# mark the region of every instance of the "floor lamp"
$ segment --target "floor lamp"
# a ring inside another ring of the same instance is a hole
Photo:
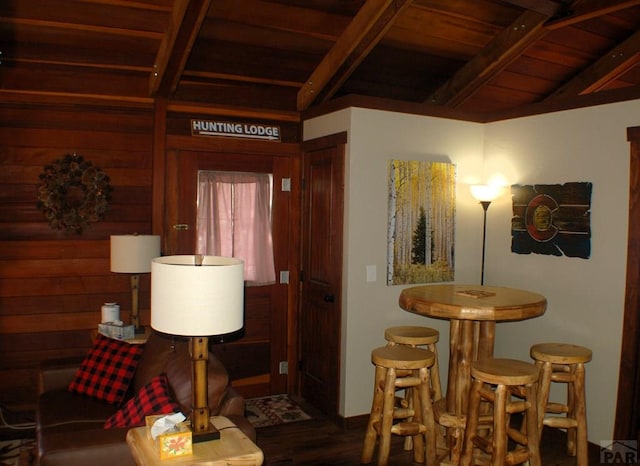
[[[472,195],[481,205],[483,209],[483,226],[482,249],[481,276],[481,285],[484,285],[485,253],[486,239],[486,233],[487,211],[492,201],[500,195],[502,187],[493,185],[473,185],[470,187]]]
[[[110,259],[110,271],[118,273],[126,273],[131,274],[131,323],[134,327],[136,333],[144,333],[144,328],[140,325],[139,308],[139,274],[151,272],[151,260],[161,255],[160,246],[160,235],[134,235],[112,235],[110,239],[111,250]]]
[[[183,255],[159,257],[152,261],[151,276],[151,327],[161,333],[190,337],[190,351],[192,363],[192,408],[191,419],[192,439],[194,443],[217,439],[220,435],[216,428],[210,423],[210,410],[208,406],[208,337],[228,334],[242,329],[244,322],[244,263],[240,260],[220,256]]]

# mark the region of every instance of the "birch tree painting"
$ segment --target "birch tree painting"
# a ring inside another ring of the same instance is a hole
[[[454,281],[454,228],[455,206],[455,166],[449,163],[391,160],[389,164],[389,189],[388,196],[389,210],[388,235],[387,284],[393,285]]]

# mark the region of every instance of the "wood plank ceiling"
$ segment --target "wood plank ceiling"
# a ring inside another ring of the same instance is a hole
[[[77,99],[129,105],[150,103],[157,95],[176,105],[258,111],[294,120],[305,112],[356,101],[428,114],[447,113],[471,120],[484,121],[576,106],[640,98],[640,0],[179,0],[3,0],[0,4],[0,100],[41,99],[60,100]]]

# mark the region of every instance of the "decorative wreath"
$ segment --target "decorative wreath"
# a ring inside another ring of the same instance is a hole
[[[71,231],[81,234],[91,223],[101,220],[107,212],[113,189],[109,184],[110,179],[102,170],[93,166],[91,162],[85,161],[83,157],[73,153],[65,156],[44,167],[44,171],[39,175],[40,183],[38,191],[38,208],[42,210],[52,229]]]

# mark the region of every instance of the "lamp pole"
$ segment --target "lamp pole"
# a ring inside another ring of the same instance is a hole
[[[485,252],[486,240],[487,218],[487,211],[491,202],[501,194],[502,187],[495,185],[471,185],[471,192],[474,198],[479,201],[483,209],[483,226],[482,249],[481,276],[481,285],[484,285]]]
[[[485,258],[486,233],[487,216],[487,212],[488,208],[492,201],[479,201],[483,209],[483,226],[482,249],[481,273],[481,285],[484,285],[484,280]]]

